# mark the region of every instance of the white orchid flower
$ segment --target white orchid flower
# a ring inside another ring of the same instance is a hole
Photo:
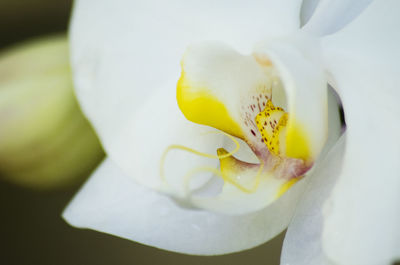
[[[270,239],[289,226],[283,247],[282,264],[323,264],[328,261],[334,264],[388,264],[400,256],[400,182],[399,105],[397,99],[400,80],[400,33],[400,2],[396,0],[354,1],[246,1],[242,0],[198,1],[194,0],[148,1],[96,1],[80,0],[75,3],[71,32],[72,59],[77,95],[84,111],[98,132],[108,157],[89,180],[64,212],[64,218],[74,226],[94,229],[160,248],[190,254],[223,254],[251,248]],[[337,140],[340,127],[334,104],[328,114],[327,84],[336,90],[343,103],[347,126],[346,135]],[[329,132],[336,143],[327,156],[323,150]]]

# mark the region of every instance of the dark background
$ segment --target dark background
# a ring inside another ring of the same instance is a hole
[[[161,264],[165,265],[176,264],[210,264],[221,265],[228,264],[233,265],[238,264],[255,265],[259,264],[270,265],[279,264],[280,247],[283,239],[283,235],[261,246],[248,251],[229,255],[210,257],[189,256],[160,250],[89,230],[80,230],[70,227],[61,219],[60,214],[68,202],[79,188],[80,184],[60,190],[52,191],[35,191],[13,185],[0,180],[0,264],[59,265],[67,264],[72,265],[83,264],[87,265],[96,264],[150,264],[154,265]],[[70,13],[72,1],[60,0],[0,0],[0,48],[8,47],[20,41],[50,33],[66,31]]]

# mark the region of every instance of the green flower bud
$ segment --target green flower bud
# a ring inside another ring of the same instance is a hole
[[[73,86],[69,62],[67,37],[63,36],[52,36],[13,47],[0,54],[0,175],[9,180],[27,186],[37,188],[51,188],[68,184],[88,175],[104,156],[99,142],[93,130],[81,112],[74,95]]]

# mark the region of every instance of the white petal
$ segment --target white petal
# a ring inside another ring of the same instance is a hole
[[[300,199],[292,220],[286,233],[281,256],[281,265],[319,265],[326,264],[325,258],[322,252],[321,240],[323,219],[322,216],[322,207],[324,203],[329,196],[332,188],[340,172],[345,145],[345,136],[340,137],[342,129],[340,119],[340,112],[335,92],[330,89],[328,94],[329,104],[329,134],[327,143],[312,174],[308,177],[310,182]]]
[[[323,160],[320,164],[317,165],[314,172],[310,177],[310,182],[305,191],[296,209],[294,217],[287,230],[281,256],[281,265],[320,265],[325,264],[324,255],[321,242],[323,219],[322,212],[322,207],[324,203],[329,196],[332,188],[340,172],[345,145],[345,136],[342,136],[335,146]]]
[[[312,16],[309,20],[307,24],[302,29],[313,34],[320,36],[331,34],[343,28],[361,13],[373,0],[320,0]]]
[[[93,229],[160,248],[184,253],[209,255],[233,252],[250,248],[258,245],[270,239],[282,231],[287,225],[290,219],[300,192],[292,192],[264,210],[247,215],[235,216],[230,216],[204,211],[181,208],[167,197],[136,184],[131,178],[124,175],[118,167],[108,157],[84,186],[64,212],[63,216],[66,221],[77,227]]]
[[[301,26],[304,26],[309,20],[312,16],[315,11],[316,8],[321,0],[303,0],[300,16],[301,22]]]
[[[102,0],[96,1],[80,0],[75,3],[70,34],[71,42],[72,64],[77,95],[84,112],[93,124],[108,154],[126,170],[130,170],[125,161],[135,153],[144,151],[137,148],[120,148],[133,137],[128,134],[120,135],[124,131],[136,131],[143,130],[135,120],[138,110],[150,101],[157,89],[166,87],[168,80],[178,80],[180,73],[179,63],[187,44],[201,40],[223,40],[239,50],[250,51],[253,43],[268,34],[284,34],[299,27],[299,18],[300,0],[284,1],[258,1],[232,0],[214,1],[180,0],[164,1],[160,0],[138,1],[118,0],[120,1]],[[152,139],[143,134],[143,140],[147,142]],[[167,89],[175,89],[175,85]],[[161,132],[158,137],[164,137]]]
[[[400,143],[399,139],[400,131],[400,106],[398,102],[399,97],[400,71],[398,64],[400,60],[400,35],[398,30],[400,26],[400,17],[398,13],[400,2],[396,0],[382,0],[373,2],[353,23],[339,33],[326,38],[324,42],[326,62],[332,75],[332,80],[340,95],[343,102],[347,125],[347,143],[342,173],[333,191],[332,198],[327,206],[323,237],[323,246],[328,257],[340,264],[388,264],[396,258],[400,258]]]
[[[237,215],[250,213],[263,209],[262,212],[271,207],[270,205],[280,204],[278,203],[282,200],[287,201],[286,203],[292,205],[287,209],[289,215],[292,211],[297,203],[292,200],[297,200],[299,194],[301,194],[305,186],[307,186],[308,181],[305,178],[299,181],[280,197],[278,195],[288,181],[284,179],[280,179],[267,175],[261,180],[255,192],[248,193],[244,192],[233,185],[226,182],[222,190],[218,195],[213,197],[209,196],[207,197],[203,196],[193,197],[191,201],[192,204],[200,208],[225,214],[232,215]],[[256,175],[256,169],[250,173],[254,173],[249,177]],[[248,177],[243,172],[240,177]]]
[[[164,177],[161,176],[160,169],[164,152],[171,145],[181,145],[210,154],[216,154],[216,149],[224,145],[224,139],[223,135],[213,134],[206,134],[214,129],[204,126],[195,124],[187,120],[183,115],[179,109],[175,99],[175,90],[171,81],[171,85],[156,91],[149,101],[145,102],[139,110],[132,114],[130,124],[120,129],[118,133],[112,141],[113,147],[112,151],[113,159],[124,171],[138,182],[148,187],[165,190],[165,185],[168,191],[174,191],[177,196],[181,195],[186,192],[183,177],[192,169],[199,166],[206,166],[215,167],[219,164],[217,159],[210,159],[179,150],[174,150],[168,153],[164,162]]]

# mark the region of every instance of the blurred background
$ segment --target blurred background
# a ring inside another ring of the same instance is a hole
[[[80,113],[73,96],[70,74],[67,68],[68,56],[66,42],[62,34],[51,41],[45,41],[23,44],[30,40],[66,32],[73,1],[65,0],[0,0],[0,214],[0,264],[35,264],[39,265],[84,264],[164,264],[219,264],[273,265],[279,263],[280,250],[283,238],[283,233],[275,239],[259,247],[241,253],[212,257],[189,256],[164,251],[93,231],[75,229],[67,225],[60,216],[63,209],[104,155],[92,130]]]

